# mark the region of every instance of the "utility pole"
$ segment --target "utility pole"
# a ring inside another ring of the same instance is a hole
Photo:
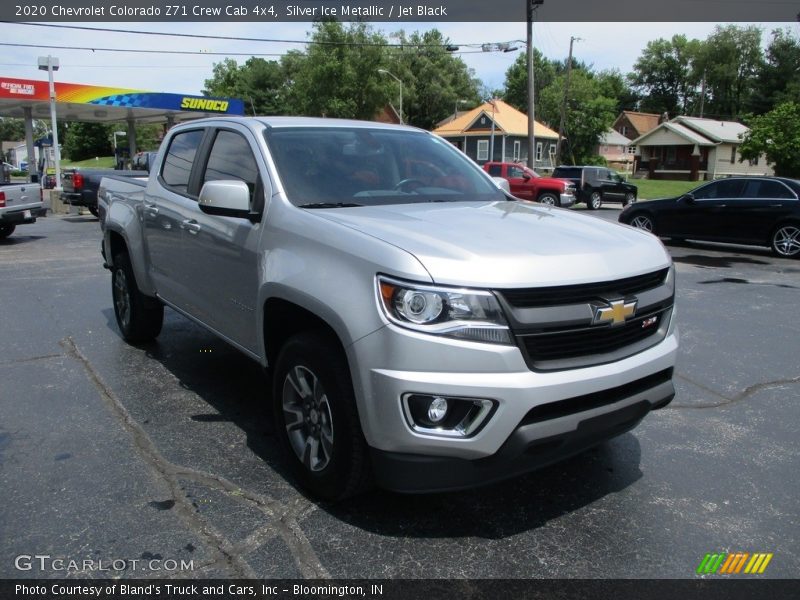
[[[527,163],[529,168],[534,169],[536,165],[535,146],[535,57],[533,39],[533,19],[535,10],[543,4],[544,0],[526,0],[527,16],[527,42],[526,40],[528,81],[527,90],[528,104],[527,108],[528,118],[528,153]]]
[[[703,73],[701,87],[701,95],[700,102],[699,117],[703,119],[704,109],[704,102],[706,90],[706,72],[704,69]]]
[[[569,88],[572,64],[573,48],[573,43],[576,41],[582,41],[581,38],[573,37],[571,35],[570,40],[569,55],[567,63],[567,68],[565,84],[564,97],[561,108],[560,121],[558,135],[558,141],[556,151],[555,167],[560,165],[561,155],[562,139],[564,134],[566,114],[566,107],[568,100]]]

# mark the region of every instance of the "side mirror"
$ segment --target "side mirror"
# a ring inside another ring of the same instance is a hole
[[[205,213],[213,215],[246,218],[250,218],[250,191],[246,183],[240,180],[217,180],[206,182],[202,187],[198,201],[200,209]]]
[[[679,197],[679,202],[683,202],[687,204],[695,204],[695,199],[692,193],[686,193]]]
[[[530,180],[531,178],[530,173],[529,175],[526,171],[524,174],[523,172],[523,180],[526,181]]]
[[[506,192],[510,194],[510,187],[509,182],[505,179],[501,177],[492,177],[497,187]]]

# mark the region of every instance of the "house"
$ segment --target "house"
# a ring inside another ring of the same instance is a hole
[[[659,125],[664,119],[662,115],[651,113],[644,113],[632,111],[622,111],[613,124],[611,128],[629,139],[634,139],[639,137],[650,131]]]
[[[528,156],[528,116],[501,100],[495,99],[487,102],[448,121],[434,129],[433,133],[447,140],[461,150],[468,156],[480,164],[490,161],[527,162]],[[538,168],[552,168],[558,136],[556,132],[538,122],[534,122],[534,129],[536,161],[534,165]]]
[[[629,150],[636,148],[631,145],[631,140],[620,133],[613,129],[609,129],[600,137],[597,150],[597,154],[601,156],[613,167],[628,170],[633,162],[634,154]]]
[[[636,148],[636,169],[647,169],[649,179],[707,180],[734,175],[772,175],[774,171],[763,155],[756,160],[740,162],[739,146],[743,135],[750,130],[745,125],[731,121],[719,121],[711,119],[682,116],[662,123],[649,132],[631,141]]]

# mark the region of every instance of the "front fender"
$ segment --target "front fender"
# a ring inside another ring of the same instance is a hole
[[[156,290],[149,275],[147,251],[143,235],[141,220],[137,211],[131,206],[123,202],[112,202],[109,207],[104,224],[104,246],[107,264],[113,267],[114,253],[120,250],[113,238],[121,239],[126,251],[129,256],[136,280],[137,286],[142,293],[149,296],[156,296]]]

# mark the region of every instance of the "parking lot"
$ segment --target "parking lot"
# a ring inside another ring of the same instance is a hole
[[[774,258],[764,249],[693,243],[668,246],[677,266],[681,346],[676,377],[677,396],[670,406],[649,415],[638,428],[575,458],[515,480],[465,492],[408,497],[376,490],[343,504],[315,503],[295,489],[280,460],[267,413],[267,379],[256,364],[170,309],[158,343],[137,348],[126,345],[117,332],[111,301],[109,273],[102,268],[99,223],[90,216],[50,216],[0,242],[0,445],[0,577],[123,576],[127,577],[392,578],[691,578],[704,555],[711,552],[766,552],[775,554],[763,577],[790,578],[800,573],[800,480],[800,320],[797,316],[800,287],[800,261]],[[51,561],[19,562],[21,554],[82,561],[75,570],[57,569]],[[591,216],[615,221],[620,210],[606,207]]]

